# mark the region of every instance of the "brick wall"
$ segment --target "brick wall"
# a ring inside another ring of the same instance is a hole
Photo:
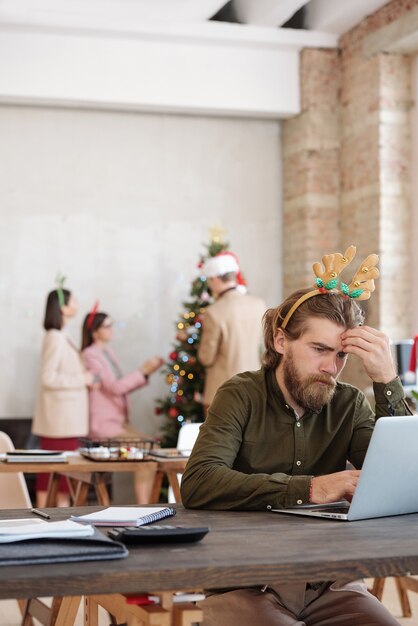
[[[313,261],[320,260],[324,252],[334,248],[339,238],[339,91],[340,67],[338,51],[310,50],[302,51],[301,64],[301,114],[283,123],[283,175],[284,197],[283,205],[284,233],[284,294],[288,293],[301,286],[308,286],[314,282],[311,269]]]
[[[320,259],[324,252],[344,251],[348,244],[357,245],[358,262],[371,251],[379,253],[381,274],[376,291],[367,305],[368,322],[386,332],[395,340],[408,337],[411,315],[408,269],[411,248],[410,160],[411,59],[407,55],[388,54],[385,49],[398,36],[405,34],[418,17],[418,1],[393,0],[342,37],[339,51],[304,50],[301,57],[301,114],[283,123],[284,191],[284,291],[286,295],[296,287],[308,285],[312,282],[312,262]],[[363,387],[367,380],[356,362],[349,370],[346,379]]]

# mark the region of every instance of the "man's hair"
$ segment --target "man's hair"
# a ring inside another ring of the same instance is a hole
[[[237,281],[237,273],[235,272],[229,272],[219,276],[219,279],[223,282]]]
[[[289,339],[295,340],[302,336],[307,329],[309,319],[313,317],[327,319],[344,328],[353,328],[363,324],[365,316],[363,311],[355,300],[344,297],[337,293],[330,292],[316,295],[308,299],[297,308],[290,319],[288,324],[283,331]],[[310,288],[297,291],[288,296],[284,302],[275,308],[268,309],[263,317],[264,339],[265,351],[262,358],[262,364],[267,369],[276,369],[280,362],[282,355],[277,352],[274,346],[274,342],[277,332],[288,312],[297,300],[312,289]]]

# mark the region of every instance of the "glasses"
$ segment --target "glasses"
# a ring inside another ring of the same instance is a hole
[[[113,326],[113,322],[109,322],[111,323],[102,324],[100,328],[104,328],[105,329],[114,327]]]

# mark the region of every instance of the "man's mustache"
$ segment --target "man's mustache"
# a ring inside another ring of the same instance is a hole
[[[327,385],[331,387],[335,387],[336,383],[336,380],[331,376],[321,375],[323,376],[313,376],[309,377],[309,384],[318,383],[326,384]]]

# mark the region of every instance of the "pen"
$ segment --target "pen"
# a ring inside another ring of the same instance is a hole
[[[31,512],[34,514],[45,519],[50,519],[50,515],[38,509],[32,507]]]

